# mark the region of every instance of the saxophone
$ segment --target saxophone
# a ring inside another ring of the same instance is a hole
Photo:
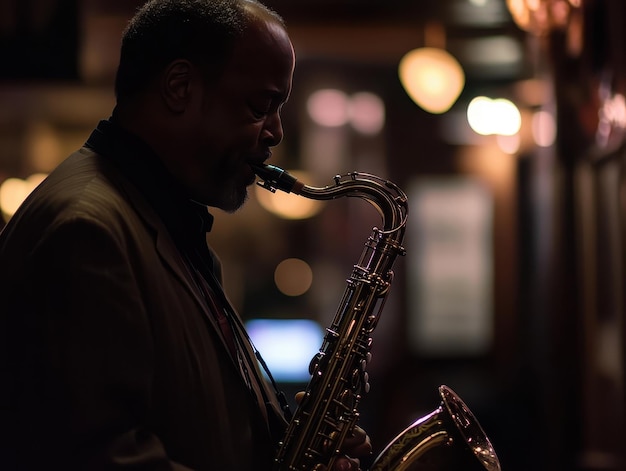
[[[369,389],[367,365],[371,357],[372,334],[378,322],[393,279],[392,266],[397,256],[406,254],[402,245],[408,213],[407,195],[395,184],[374,175],[356,172],[335,176],[333,185],[321,188],[305,185],[280,167],[266,164],[252,167],[261,180],[256,183],[274,193],[276,189],[316,200],[328,200],[344,197],[356,197],[364,199],[373,205],[382,216],[382,228],[373,228],[358,262],[353,269],[334,319],[326,331],[322,346],[309,365],[311,379],[280,443],[275,459],[275,471],[315,471],[330,470],[338,457],[344,440],[348,437],[359,418],[358,405]],[[441,403],[437,409],[413,423],[388,444],[374,461],[369,471],[442,470],[462,470],[500,471],[500,464],[491,443],[470,410],[450,388],[443,385],[439,387]]]

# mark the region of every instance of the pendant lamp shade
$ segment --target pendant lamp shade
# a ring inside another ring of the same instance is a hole
[[[408,52],[401,60],[399,66],[399,74],[402,85],[413,101],[426,111],[436,114],[440,114],[448,111],[458,98],[463,89],[465,82],[465,75],[461,66],[457,60],[445,50],[432,47],[423,47]]]

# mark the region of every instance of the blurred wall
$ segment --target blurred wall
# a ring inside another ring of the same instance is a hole
[[[491,269],[490,297],[485,313],[489,321],[489,342],[477,352],[425,352],[411,342],[410,321],[419,316],[410,300],[417,287],[410,271],[422,261],[409,257],[398,260],[393,290],[376,333],[370,370],[372,390],[363,402],[362,421],[378,450],[413,420],[438,406],[437,385],[448,384],[469,404],[495,445],[505,470],[625,470],[624,443],[624,255],[623,165],[624,159],[624,7],[621,0],[570,1],[566,21],[526,30],[515,24],[504,1],[445,0],[441,2],[268,0],[286,18],[298,58],[293,95],[284,111],[285,140],[274,156],[277,164],[311,171],[314,184],[329,184],[334,172],[355,170],[377,173],[407,189],[420,182],[476,181],[487,194],[489,257],[481,262]],[[47,172],[84,141],[99,119],[108,117],[114,103],[112,88],[121,31],[139,1],[82,0],[7,0],[0,6],[0,50],[5,58],[0,67],[0,183],[10,177],[25,178],[36,172]],[[376,216],[358,202],[336,201],[314,218],[300,221],[285,221],[262,210],[254,194],[249,204],[235,216],[218,213],[210,241],[224,260],[226,288],[244,317],[307,317],[326,326]],[[467,74],[466,87],[453,108],[444,115],[429,114],[410,100],[397,78],[397,63],[407,50],[431,44],[429,24],[443,24],[444,37],[434,38],[460,58]],[[350,128],[327,129],[314,125],[305,111],[308,97],[323,87],[341,90],[348,96],[367,91],[383,99],[385,127],[376,135],[364,135]],[[524,118],[520,145],[513,153],[505,150],[496,136],[478,136],[467,127],[465,113],[468,102],[477,95],[507,97],[518,104]],[[300,297],[284,296],[272,282],[275,265],[287,257],[303,258],[315,269],[312,290]],[[520,58],[501,67],[476,51],[481,39],[497,36],[512,39]],[[555,143],[542,147],[530,140],[531,115],[544,110],[556,117],[557,135]],[[418,227],[407,233],[407,250],[419,250]],[[544,5],[566,5],[556,0]],[[286,384],[288,390],[304,386]]]

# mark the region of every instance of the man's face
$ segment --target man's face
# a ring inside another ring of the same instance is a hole
[[[194,142],[187,143],[193,154],[188,156],[192,172],[186,176],[194,195],[200,202],[229,211],[236,211],[244,202],[247,195],[247,187],[254,182],[255,177],[250,165],[262,163],[271,156],[271,148],[279,144],[283,135],[280,112],[291,91],[295,57],[291,43],[284,29],[276,23],[260,20],[252,24],[235,46],[233,54],[217,83],[204,84],[202,99],[197,105],[188,137]]]

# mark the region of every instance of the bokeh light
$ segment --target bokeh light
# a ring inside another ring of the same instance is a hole
[[[556,123],[554,116],[550,113],[546,111],[539,111],[533,114],[531,126],[533,139],[538,146],[543,147],[548,147],[555,143],[557,130]]]
[[[426,47],[409,51],[401,60],[399,66],[399,74],[401,82],[409,96],[422,108],[430,113],[439,114],[448,111],[458,98],[465,84],[465,77],[462,67],[456,59],[443,49]]]
[[[257,200],[262,207],[273,214],[283,219],[298,220],[310,218],[319,213],[323,206],[323,202],[307,198],[297,195],[280,191],[273,193],[259,186],[255,186],[255,195]],[[310,178],[306,172],[295,170],[289,170],[289,173],[298,179],[304,182],[310,181]]]
[[[7,178],[0,186],[0,209],[6,219],[11,218],[21,204],[36,187],[46,178],[47,174],[37,173],[30,176],[26,179],[14,178]]]
[[[288,258],[279,263],[274,272],[274,280],[279,291],[288,296],[300,296],[307,292],[311,286],[313,279],[313,275],[311,267],[303,260],[295,258]]]
[[[384,126],[385,120],[385,107],[383,101],[378,95],[368,92],[359,92],[351,96],[348,105],[348,112],[350,123],[354,129],[363,134],[368,135],[374,135],[380,132]]]
[[[263,357],[276,381],[287,382],[307,382],[310,378],[308,367],[310,362],[314,355],[318,352],[323,340],[324,331],[315,321],[304,319],[252,319],[246,322],[246,328],[252,341]]]
[[[374,135],[380,132],[384,126],[385,120],[385,108],[383,100],[376,94],[365,91],[359,92],[349,95],[345,92],[337,89],[321,89],[311,94],[307,101],[307,111],[312,121],[321,127],[341,127],[349,124],[359,133],[367,135]]]
[[[467,117],[470,127],[477,133],[481,135],[497,135],[510,136],[516,134],[521,129],[521,115],[519,110],[516,105],[509,100],[501,98],[493,99],[483,96],[473,98],[467,107]]]
[[[348,113],[348,97],[345,92],[335,89],[323,89],[315,92],[310,95],[307,101],[307,111],[312,120],[319,125],[329,127],[339,127],[347,124],[349,118]]]

